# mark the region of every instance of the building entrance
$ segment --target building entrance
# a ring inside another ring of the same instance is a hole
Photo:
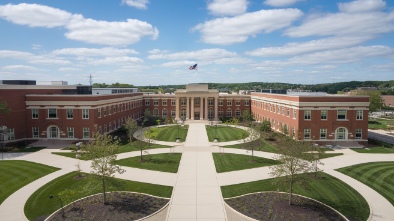
[[[199,112],[195,112],[194,115],[194,120],[200,120],[200,113]]]

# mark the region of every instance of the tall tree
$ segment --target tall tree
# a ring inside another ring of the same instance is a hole
[[[137,121],[133,119],[131,117],[127,118],[127,119],[123,125],[123,126],[127,132],[127,133],[129,137],[129,142],[132,142],[133,140],[133,135],[139,128]]]
[[[370,112],[374,112],[380,110],[383,106],[383,102],[381,96],[381,92],[376,90],[361,90],[357,92],[356,95],[360,95],[369,96],[369,103],[370,101],[369,110]]]
[[[125,170],[121,169],[120,166],[113,164],[117,157],[118,147],[118,141],[116,140],[114,141],[111,135],[106,135],[96,134],[94,140],[85,145],[81,148],[83,153],[82,157],[85,159],[92,159],[91,165],[92,171],[91,170],[92,177],[97,179],[101,181],[102,185],[103,197],[103,201],[106,205],[106,197],[107,181],[114,176],[115,173],[119,173],[121,174],[125,172]]]
[[[315,169],[313,155],[308,152],[313,150],[310,144],[302,141],[296,141],[290,138],[286,138],[286,141],[284,145],[278,148],[278,154],[275,155],[274,159],[279,161],[282,163],[271,167],[271,175],[276,178],[274,183],[279,186],[287,185],[289,189],[289,205],[292,205],[293,184],[298,183],[305,183],[309,179],[308,172],[311,172]]]
[[[8,114],[10,111],[10,109],[7,105],[7,103],[0,98],[0,114]]]
[[[243,121],[249,124],[253,121],[253,116],[250,111],[251,110],[245,109],[247,110],[244,110],[242,114],[243,118]]]

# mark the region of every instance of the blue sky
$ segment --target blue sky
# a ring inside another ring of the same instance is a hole
[[[356,80],[394,80],[394,1],[372,0],[339,1],[329,0],[138,0],[51,0],[7,1],[1,0],[0,5],[0,80],[17,79],[44,81],[66,81],[70,84],[89,84],[90,73],[95,83],[129,83],[137,86],[150,85],[184,84],[202,82],[230,83],[245,82],[280,82],[309,84],[338,82]],[[198,71],[187,69],[198,62]]]

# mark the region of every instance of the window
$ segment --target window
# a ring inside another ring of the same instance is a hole
[[[48,109],[48,118],[57,118],[57,109],[56,109],[50,108],[52,109]]]
[[[356,117],[357,120],[362,120],[363,118],[363,110],[357,110]]]
[[[58,127],[54,126],[52,126],[51,128],[50,126],[48,133],[49,131],[49,138],[58,138],[59,131]]]
[[[186,98],[181,98],[181,106],[186,106],[186,102],[187,104],[186,99]]]
[[[145,101],[145,106],[150,106],[150,101],[148,100]]]
[[[208,106],[213,106],[213,100],[212,99],[208,99]]]
[[[221,106],[223,106],[223,99],[219,99],[218,101],[218,105]]]
[[[173,117],[174,118],[176,114],[176,111],[175,110],[171,110],[171,117]]]
[[[219,110],[218,113],[218,117],[223,117],[223,113],[224,115],[223,110]]]
[[[285,109],[287,110],[286,115],[287,116],[289,117],[290,115],[290,108]]]
[[[98,110],[98,118],[101,118],[101,108],[96,109]]]
[[[15,129],[13,128],[9,128],[8,131],[8,140],[15,140]]]
[[[227,117],[232,117],[232,110],[231,109],[227,109],[226,114]]]
[[[236,102],[235,100],[236,106],[240,106],[240,101],[238,99]]]
[[[107,126],[108,125],[104,124],[104,133],[107,133]]]
[[[292,127],[292,132],[291,136],[295,136],[295,129],[296,128]]]
[[[304,120],[311,120],[311,110],[305,110],[304,113]]]
[[[362,129],[356,129],[355,139],[362,139]]]
[[[320,129],[320,138],[321,140],[325,140],[327,135],[327,129]]]
[[[99,126],[98,129],[98,133],[101,134],[102,134],[102,126]]]
[[[39,138],[39,128],[37,127],[33,127],[32,130],[32,137],[35,138]]]
[[[167,111],[168,110],[164,109],[162,111],[162,117],[165,118],[167,117]]]
[[[108,131],[112,131],[112,124],[113,123],[109,122],[108,129]]]
[[[159,114],[159,110],[158,109],[154,109],[153,112],[153,116],[158,116]]]
[[[82,109],[82,119],[89,119],[89,109]]]
[[[227,100],[227,106],[232,106],[232,100]]]
[[[181,109],[181,113],[179,114],[181,114],[181,118],[185,118],[186,116],[186,109]]]
[[[208,110],[208,118],[210,118],[210,119],[214,117],[213,114],[213,109],[211,108],[209,109]]]
[[[311,129],[304,129],[304,140],[309,140],[311,135]]]
[[[121,126],[121,121],[122,120],[118,119],[118,128],[122,127]]]
[[[194,98],[194,104],[198,106],[199,104],[200,106],[200,98]]]
[[[346,118],[346,110],[338,110],[337,113],[337,119],[340,120],[345,120]]]
[[[171,99],[171,106],[176,106],[176,100],[175,99]]]
[[[277,113],[280,114],[280,106],[278,104],[277,109]]]
[[[154,106],[158,106],[159,105],[159,101],[158,100],[154,100],[153,102]]]
[[[285,107],[282,107],[282,115],[285,115]]]
[[[167,106],[167,100],[162,100],[162,106]]]
[[[67,127],[67,130],[68,138],[74,138],[74,128],[72,127]]]
[[[272,105],[270,103],[270,112],[272,112]]]
[[[250,101],[248,100],[244,100],[244,106],[249,106],[250,105]]]
[[[68,119],[73,119],[73,109],[66,109],[67,120]]]
[[[236,111],[235,109],[235,115],[238,119],[241,115],[241,112],[238,108]]]
[[[322,110],[321,113],[321,120],[327,120],[327,110]]]
[[[90,138],[90,129],[88,128],[83,128],[83,138]]]
[[[38,119],[38,109],[32,109],[32,119]]]

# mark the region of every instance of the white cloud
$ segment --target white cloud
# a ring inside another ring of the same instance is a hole
[[[382,0],[357,0],[355,1],[343,3],[338,3],[338,7],[340,11],[350,13],[370,12],[371,11],[378,11],[386,7],[386,3]]]
[[[123,64],[138,63],[142,63],[143,61],[142,59],[134,57],[120,56],[122,57],[107,57],[103,59],[99,59],[93,60],[86,62],[92,65],[114,65]]]
[[[167,50],[153,49],[147,52],[150,54],[156,54],[169,53],[169,51]]]
[[[62,72],[77,71],[81,71],[81,69],[77,68],[59,68],[58,71]]]
[[[43,69],[39,69],[35,67],[24,65],[9,65],[7,66],[3,66],[2,69],[11,70],[22,70],[37,71],[41,70]]]
[[[52,58],[41,58],[37,57],[37,58],[33,60],[29,60],[28,63],[36,64],[53,65],[68,65],[73,63],[69,61],[68,60]]]
[[[29,59],[34,57],[34,55],[28,52],[15,51],[11,50],[0,50],[0,58],[8,59],[6,58],[14,59],[18,59],[22,60]]]
[[[274,10],[262,10],[241,15],[229,18],[220,18],[205,22],[194,27],[192,31],[200,31],[202,35],[202,41],[206,43],[214,44],[227,45],[244,42],[248,39],[248,37],[256,35],[260,33],[267,33],[286,27],[290,26],[292,22],[300,18],[303,14],[299,9],[276,9]]]
[[[147,4],[150,2],[147,0],[122,0],[122,3],[127,5],[130,6],[140,9],[147,9]]]
[[[227,51],[227,50],[217,48],[214,48],[210,49],[204,49],[196,51],[186,51],[175,53],[171,53],[153,54],[148,56],[149,59],[159,59],[178,60],[192,59],[195,60],[209,60],[222,58],[231,57],[236,57],[237,55],[236,53]]]
[[[72,14],[62,10],[42,5],[22,3],[18,5],[11,5],[11,4],[0,6],[0,17],[11,22],[21,25],[27,25],[31,27],[45,27],[50,28],[64,26],[68,31],[64,34],[67,38],[94,44],[109,45],[126,45],[136,43],[143,37],[150,37],[154,40],[158,39],[159,32],[157,28],[146,22],[135,19],[127,19],[127,21],[102,21],[91,19],[85,19],[82,15]]]
[[[134,50],[130,49],[121,49],[109,47],[105,47],[103,48],[67,48],[55,50],[52,53],[56,55],[63,55],[84,56],[89,57],[94,56],[121,56],[131,54],[138,54],[138,52]]]
[[[370,39],[370,37],[331,37],[333,38],[328,38],[299,43],[288,43],[281,47],[271,47],[261,48],[246,52],[245,54],[252,56],[283,56],[296,55],[306,53],[332,49],[348,47],[357,45],[361,43]]]
[[[373,36],[382,33],[386,33],[394,30],[394,12],[387,13],[383,12],[373,11],[371,12],[353,13],[342,12],[338,13],[318,14],[312,15],[299,26],[295,27],[291,27],[286,30],[284,34],[291,37],[301,37],[317,35],[318,36],[332,35],[341,36],[362,36],[371,35]],[[357,9],[351,9],[354,11]]]
[[[72,14],[62,10],[42,5],[21,3],[22,4],[15,5],[9,4],[0,6],[0,17],[6,20],[16,24],[23,25],[27,25],[31,27],[45,27],[50,28],[62,26],[66,25],[71,18]]]
[[[264,1],[264,4],[275,7],[280,7],[289,6],[295,4],[297,2],[304,1],[302,0],[268,0]]]
[[[134,19],[129,19],[125,22],[117,22],[99,21],[91,19],[86,19],[81,16],[75,16],[67,26],[68,31],[65,35],[68,39],[83,41],[88,43],[108,45],[126,45],[135,43],[139,41],[142,37],[147,36],[151,36],[152,39],[157,39],[159,31],[149,23]]]
[[[210,12],[214,15],[225,16],[229,15],[231,16],[241,14],[245,12],[246,12],[248,4],[248,0],[212,0],[208,3],[207,7]]]

